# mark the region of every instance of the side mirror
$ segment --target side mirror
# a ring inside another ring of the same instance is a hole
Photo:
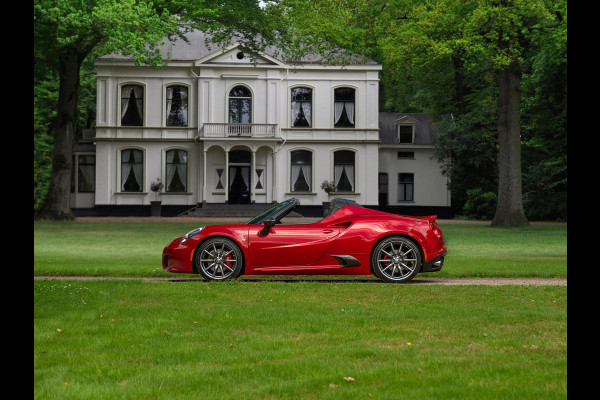
[[[269,232],[271,227],[273,227],[276,223],[277,221],[274,219],[268,219],[264,221],[264,225],[263,229],[259,232],[259,236],[264,236],[268,235]]]

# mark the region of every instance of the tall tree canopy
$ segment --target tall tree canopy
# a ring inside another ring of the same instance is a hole
[[[280,16],[288,19],[286,34],[296,37],[295,48],[307,48],[333,58],[339,53],[327,51],[332,44],[373,58],[385,66],[382,79],[384,98],[382,109],[403,105],[408,108],[401,111],[417,111],[437,114],[450,113],[461,116],[473,114],[476,109],[488,109],[495,114],[496,121],[498,200],[492,225],[527,225],[522,202],[521,142],[522,76],[530,70],[532,57],[543,49],[558,59],[564,55],[564,66],[566,70],[566,0],[432,0],[424,3],[405,0],[281,0],[272,6],[277,8]],[[479,111],[476,126],[472,122],[461,126],[471,126],[478,130],[486,128],[487,124]]]
[[[92,51],[105,52],[119,51],[133,56],[137,62],[146,61],[156,63],[161,58],[156,46],[165,34],[176,29],[177,18],[164,10],[160,13],[148,3],[131,0],[116,1],[112,0],[79,1],[71,0],[35,0],[34,5],[34,52],[35,62],[48,66],[58,73],[59,86],[56,110],[56,120],[50,184],[45,204],[40,216],[53,219],[72,219],[69,199],[71,182],[72,154],[75,126],[77,119],[77,102],[80,83],[80,69],[83,62]]]
[[[162,62],[157,46],[165,36],[184,36],[187,29],[196,28],[212,34],[213,40],[222,44],[236,40],[252,52],[273,44],[282,49],[285,59],[292,61],[310,53],[318,54],[333,63],[344,63],[354,54],[359,54],[383,64],[380,91],[380,109],[387,111],[420,112],[452,116],[438,137],[437,156],[450,180],[453,202],[460,208],[473,200],[468,193],[481,193],[489,204],[491,191],[497,196],[493,225],[522,225],[527,223],[523,207],[535,216],[551,215],[566,204],[566,57],[567,16],[566,0],[431,0],[424,2],[409,0],[269,0],[263,9],[257,0],[157,0],[153,2],[142,0],[34,0],[34,35],[36,90],[35,115],[36,161],[43,166],[49,164],[47,155],[53,144],[51,183],[41,216],[52,218],[71,218],[69,196],[74,125],[77,120],[77,101],[80,83],[79,72],[84,59],[113,52],[131,55],[136,62],[158,65]],[[45,77],[57,76],[59,92],[55,97]],[[51,124],[55,126],[53,138],[37,135]],[[54,113],[46,109],[54,100],[58,105]],[[521,167],[521,150],[527,165]],[[527,188],[524,200],[522,184]]]
[[[229,1],[209,0],[191,2],[179,0],[158,0],[154,2],[142,0],[34,0],[34,55],[37,74],[46,68],[57,73],[59,83],[54,132],[51,176],[46,201],[40,213],[40,218],[59,219],[72,219],[69,198],[75,125],[77,120],[77,103],[80,85],[80,69],[83,62],[91,53],[102,55],[115,52],[131,56],[137,64],[145,63],[159,66],[163,61],[158,47],[166,36],[185,36],[186,29],[197,28],[214,34],[215,41],[226,42],[234,37],[250,48],[259,48],[269,37],[269,29],[262,28],[266,21],[257,0],[233,0]]]

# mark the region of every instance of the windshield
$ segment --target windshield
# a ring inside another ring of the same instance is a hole
[[[245,223],[246,224],[263,224],[264,221],[268,219],[274,218],[278,220],[282,218],[299,205],[299,201],[296,199],[290,199],[283,202],[279,203],[268,209],[264,211],[255,217]]]

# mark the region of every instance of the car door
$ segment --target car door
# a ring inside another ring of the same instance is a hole
[[[322,257],[340,232],[340,228],[317,224],[309,224],[305,225],[274,225],[266,236],[259,235],[264,225],[254,225],[249,228],[249,257],[253,267],[297,266],[308,265],[317,261]]]

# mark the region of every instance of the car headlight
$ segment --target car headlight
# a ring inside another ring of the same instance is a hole
[[[182,243],[186,241],[203,230],[205,228],[204,226],[202,227],[196,228],[182,236],[180,243]]]

